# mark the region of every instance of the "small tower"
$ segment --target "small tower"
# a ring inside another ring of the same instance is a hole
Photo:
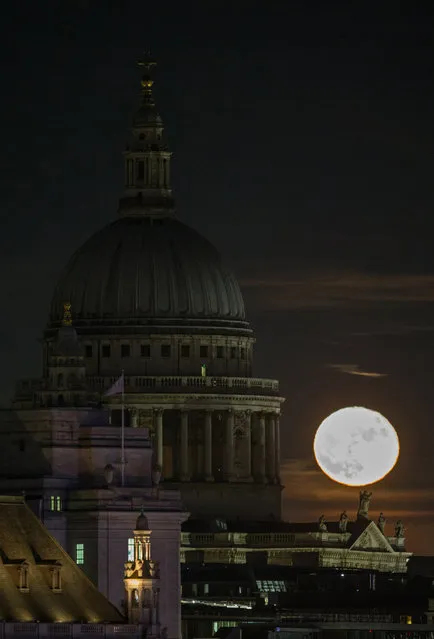
[[[47,401],[48,405],[63,406],[75,406],[84,404],[84,393],[86,386],[85,379],[86,373],[83,349],[77,334],[72,324],[71,309],[71,304],[67,302],[64,305],[64,311],[62,323],[49,355],[48,368]]]
[[[144,216],[152,218],[171,216],[174,211],[174,202],[170,182],[170,166],[171,154],[164,139],[163,130],[163,121],[157,110],[153,95],[153,80],[150,75],[152,70],[156,65],[156,61],[147,53],[143,59],[138,63],[143,69],[143,74],[141,82],[141,104],[134,118],[130,142],[124,154],[125,162],[125,192],[119,203],[119,216]]]
[[[124,580],[126,595],[126,605],[128,621],[133,624],[143,624],[147,630],[147,638],[160,637],[159,604],[160,589],[159,584],[159,564],[151,559],[151,533],[147,519],[142,510],[136,522],[136,528],[133,532],[134,536],[134,560],[125,563]]]

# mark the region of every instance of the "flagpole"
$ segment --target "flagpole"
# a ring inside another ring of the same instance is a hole
[[[124,377],[124,370],[122,370],[122,397],[121,402],[122,400],[121,411],[121,486],[124,487],[125,471],[125,434],[124,411],[124,386],[125,382]]]

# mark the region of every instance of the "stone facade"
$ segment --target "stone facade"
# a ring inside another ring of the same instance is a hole
[[[155,559],[160,562],[161,580],[160,616],[162,624],[168,628],[169,637],[180,637],[180,602],[179,550],[181,525],[188,515],[182,508],[179,491],[165,490],[152,484],[152,449],[147,428],[125,427],[125,482],[121,486],[121,446],[120,429],[109,424],[109,413],[99,410],[58,408],[21,411],[1,411],[0,416],[0,453],[1,457],[0,486],[3,493],[25,492],[27,502],[53,535],[75,560],[80,549],[80,565],[103,594],[120,609],[124,609],[124,588],[122,577],[129,544],[139,508],[149,510],[149,521],[154,534],[153,551]],[[107,476],[107,466],[112,468],[111,477]]]

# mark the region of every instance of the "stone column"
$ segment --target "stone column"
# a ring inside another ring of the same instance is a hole
[[[157,409],[155,412],[156,425],[155,426],[156,436],[157,442],[156,453],[157,451],[156,460],[158,465],[163,469],[163,409]]]
[[[207,411],[206,410],[204,420],[204,472],[206,481],[214,481],[212,470],[212,411]]]
[[[259,459],[258,480],[262,483],[266,483],[266,451],[265,428],[265,413],[259,413],[259,452]]]
[[[186,410],[181,410],[181,470],[180,477],[181,481],[188,481],[190,477],[189,474],[189,435],[188,431],[189,419],[189,412]]]
[[[280,483],[280,418],[278,413],[275,416],[275,471],[276,483]]]
[[[226,479],[229,481],[233,480],[234,472],[234,414],[232,410],[228,410],[226,416],[226,434],[225,438],[226,448],[226,456],[225,463],[226,461],[225,473]]]
[[[245,427],[246,431],[245,438],[246,442],[245,444],[246,466],[246,477],[250,482],[252,479],[252,452],[251,439],[252,441],[251,432],[252,426],[251,411],[247,409],[246,414],[246,418]]]
[[[276,474],[275,469],[275,417],[274,413],[268,415],[267,423],[267,475],[270,481],[274,483]]]

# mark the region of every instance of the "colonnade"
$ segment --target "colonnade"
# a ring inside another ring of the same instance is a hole
[[[201,480],[211,482],[221,478],[227,481],[255,481],[261,483],[280,483],[280,434],[279,413],[275,411],[210,410],[181,408],[179,418],[179,448],[175,451],[179,454],[177,480],[190,482],[192,475],[190,464],[193,443],[190,436],[191,417],[194,412],[195,425],[199,422],[203,450]],[[162,467],[164,477],[164,409],[158,408],[153,411],[152,425],[154,433],[154,446],[156,462]],[[213,446],[217,446],[212,427],[216,427],[216,417],[220,420],[222,427],[222,438],[218,445],[224,449],[217,454],[222,461],[222,473],[216,472]],[[131,409],[131,426],[137,426],[137,410]],[[237,472],[240,465],[243,472]]]

